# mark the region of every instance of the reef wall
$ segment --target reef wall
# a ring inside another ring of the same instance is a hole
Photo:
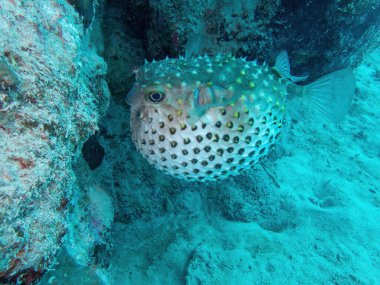
[[[85,30],[79,15],[67,0],[37,0],[33,1],[5,0],[0,3],[0,140],[0,283],[15,283],[32,284],[48,268],[61,244],[68,227],[67,211],[68,205],[75,203],[72,198],[74,193],[80,191],[72,165],[80,154],[83,143],[97,130],[100,117],[108,107],[109,94],[107,85],[105,81],[106,65],[102,58],[98,56],[90,40],[91,27]]]

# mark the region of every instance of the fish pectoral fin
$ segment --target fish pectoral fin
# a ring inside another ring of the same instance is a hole
[[[330,120],[336,123],[342,120],[344,116],[349,110],[355,90],[355,79],[353,73],[350,69],[343,69],[330,73],[311,83],[303,87],[303,94],[308,101],[321,113]]]
[[[287,51],[283,50],[278,55],[276,59],[275,67],[274,67],[277,72],[283,77],[288,79],[294,82],[297,82],[306,80],[309,76],[295,76],[291,75],[290,70],[290,66],[289,59]]]

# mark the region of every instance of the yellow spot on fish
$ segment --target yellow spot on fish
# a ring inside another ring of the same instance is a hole
[[[172,88],[172,84],[171,83],[167,83],[166,86],[168,88]]]
[[[207,81],[207,86],[212,86],[213,84],[212,80],[211,82],[210,80],[208,83]]]
[[[246,75],[246,71],[244,70],[245,69],[241,70],[240,74],[242,75]]]
[[[183,112],[180,108],[178,111],[177,109],[177,115],[180,116],[184,113]]]
[[[231,128],[232,126],[232,122],[227,122],[226,125],[227,128]]]
[[[177,101],[180,106],[183,102],[183,99],[178,99]]]
[[[250,94],[249,96],[249,100],[252,101],[254,100],[254,94]]]
[[[236,80],[237,83],[240,84],[242,83],[242,78],[238,77]]]
[[[245,102],[247,98],[245,94],[243,94],[240,98],[241,102]]]
[[[250,87],[253,88],[255,87],[255,83],[252,81],[250,81],[249,84]]]
[[[234,91],[234,90],[233,86],[229,86],[228,89],[230,91]]]
[[[239,118],[240,117],[240,113],[239,112],[235,112],[234,114],[234,118]]]

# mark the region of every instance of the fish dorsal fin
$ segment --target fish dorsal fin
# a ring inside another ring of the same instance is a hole
[[[290,66],[289,59],[287,51],[283,50],[278,55],[276,59],[275,68],[278,73],[285,78],[286,78],[294,82],[297,82],[306,80],[309,76],[292,76],[290,72]]]

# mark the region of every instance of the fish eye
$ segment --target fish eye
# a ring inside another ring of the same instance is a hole
[[[147,98],[150,102],[154,103],[158,103],[162,101],[164,98],[164,93],[156,91],[152,92],[150,92],[147,94]]]

